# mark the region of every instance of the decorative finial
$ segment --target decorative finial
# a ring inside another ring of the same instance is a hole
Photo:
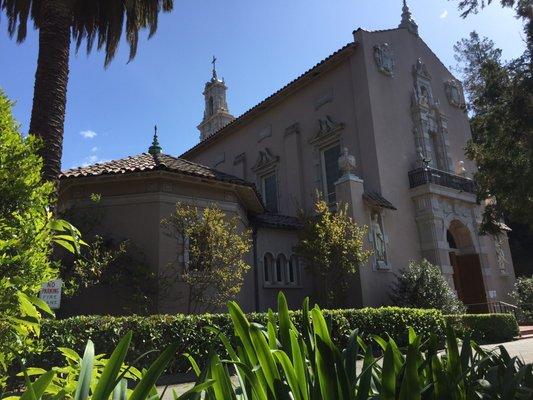
[[[399,28],[406,28],[411,32],[417,35],[418,35],[418,26],[412,17],[411,13],[407,4],[406,0],[403,0],[402,15],[401,23],[399,24]]]
[[[218,80],[216,68],[216,63],[217,59],[213,54],[212,62],[211,62],[213,66],[212,69],[212,80]]]
[[[155,125],[154,128],[154,134],[152,144],[149,148],[148,153],[154,156],[158,155],[162,153],[162,148],[159,143],[158,141],[157,130],[157,125]]]

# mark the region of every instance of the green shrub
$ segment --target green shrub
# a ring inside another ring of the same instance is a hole
[[[54,270],[48,258],[51,250],[52,238],[49,208],[54,186],[50,183],[42,183],[41,178],[42,161],[38,154],[39,142],[32,136],[24,138],[19,131],[19,125],[14,119],[11,111],[12,105],[0,88],[0,387],[4,384],[7,368],[18,356],[20,351],[32,345],[33,339],[39,335],[38,323],[39,311],[31,304],[39,301],[34,298],[39,292],[42,283],[54,277]]]
[[[443,276],[439,267],[432,264],[425,259],[419,262],[411,261],[406,269],[402,269],[397,276],[397,281],[392,285],[391,298],[394,305],[405,307],[438,309],[447,314],[459,314],[465,312],[465,307],[451,288]]]
[[[533,324],[533,277],[519,277],[514,285],[514,289],[511,295],[514,299],[518,307],[518,319],[521,323],[528,324]]]
[[[334,330],[327,320],[335,321],[337,312],[325,313],[317,306],[310,310],[307,298],[300,313],[289,313],[284,295],[278,294],[278,315],[270,312],[261,324],[253,323],[235,302],[228,302],[232,338],[221,332],[214,342],[224,347],[219,351],[212,349],[207,359],[199,360],[189,354],[184,354],[196,375],[196,382],[189,392],[179,396],[173,391],[172,396],[175,400],[204,399],[208,400],[247,399],[253,400],[318,399],[330,400],[411,399],[439,400],[448,399],[530,399],[533,392],[533,364],[525,364],[517,357],[511,357],[502,345],[494,350],[485,350],[468,336],[459,341],[451,324],[446,322],[443,351],[440,345],[440,338],[433,331],[417,334],[413,328],[408,328],[408,344],[400,346],[384,333],[367,338],[361,337],[357,329],[350,332],[345,345],[339,347],[333,340]],[[88,340],[83,359],[70,349],[65,354],[69,359],[67,368],[54,368],[49,371],[32,369],[40,377],[32,381],[26,380],[26,392],[18,400],[37,398],[47,399],[74,398],[78,400],[120,399],[139,400],[160,398],[154,386],[158,378],[179,349],[179,343],[174,342],[167,348],[142,376],[138,371],[123,378],[120,372],[128,369],[124,363],[131,348],[131,330],[121,340],[108,360],[95,356],[93,342]],[[128,382],[140,380],[132,390],[128,390]],[[391,310],[391,314],[398,315],[397,310]]]
[[[451,322],[456,330],[462,335],[470,331],[472,339],[479,343],[499,343],[511,340],[519,334],[519,328],[515,317],[511,314],[466,314],[464,315],[451,315],[445,316],[446,320]]]
[[[201,361],[206,359],[210,348],[215,344],[215,350],[222,351],[222,346],[216,338],[216,333],[205,328],[212,326],[232,338],[233,336],[232,322],[228,314],[179,315],[130,316],[122,317],[100,316],[81,316],[58,320],[44,320],[41,329],[42,344],[45,350],[41,355],[30,356],[30,365],[46,368],[60,364],[63,358],[57,347],[68,347],[80,353],[89,339],[98,344],[98,352],[109,354],[125,334],[131,330],[134,334],[127,361],[131,362],[148,350],[161,350],[174,341],[178,341],[180,350],[188,352]],[[332,331],[333,340],[339,345],[344,345],[347,337],[353,329],[358,328],[361,336],[368,337],[376,334],[383,335],[388,334],[401,345],[407,343],[407,330],[409,326],[420,332],[433,332],[442,337],[444,321],[442,314],[435,310],[422,310],[392,307],[344,310],[325,310],[324,314]],[[179,358],[170,365],[170,373],[185,372],[190,366],[185,358]],[[251,321],[266,325],[267,313],[252,313],[247,316]],[[297,326],[301,320],[301,311],[290,311]],[[155,359],[153,354],[142,361],[147,365]]]

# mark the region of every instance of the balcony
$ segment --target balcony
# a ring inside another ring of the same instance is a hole
[[[475,194],[475,185],[474,180],[440,170],[428,167],[424,168],[418,168],[408,172],[410,188],[414,188],[429,183],[450,188],[469,193]]]

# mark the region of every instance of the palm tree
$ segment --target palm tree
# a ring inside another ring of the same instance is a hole
[[[125,23],[126,39],[130,47],[129,61],[135,58],[139,31],[148,27],[151,37],[156,31],[159,12],[170,12],[173,7],[173,0],[0,0],[0,8],[8,17],[8,31],[12,38],[16,34],[17,43],[23,42],[26,36],[28,19],[32,20],[39,33],[39,49],[29,132],[41,138],[43,142],[41,153],[44,162],[43,179],[55,181],[60,173],[69,64],[71,38],[75,41],[77,51],[84,42],[88,53],[90,53],[96,40],[98,50],[105,49],[105,67],[109,64],[115,55]]]

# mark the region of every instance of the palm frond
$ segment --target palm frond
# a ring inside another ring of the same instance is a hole
[[[77,51],[85,42],[87,54],[92,51],[96,42],[97,50],[105,50],[105,67],[113,60],[119,45],[124,30],[129,47],[129,62],[136,56],[140,30],[148,29],[149,38],[156,32],[158,24],[158,17],[161,12],[170,12],[173,8],[173,0],[63,0],[70,4],[72,37],[76,43]],[[47,7],[49,13],[56,5],[57,0],[0,0],[0,9],[7,17],[7,29],[10,36],[16,36],[17,42],[21,42],[26,38],[28,18],[33,21],[37,30],[40,27],[44,8]]]

